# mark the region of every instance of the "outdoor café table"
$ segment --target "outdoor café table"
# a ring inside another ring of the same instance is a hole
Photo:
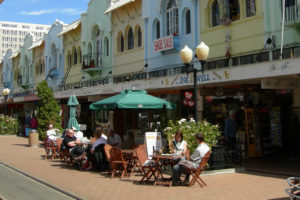
[[[172,186],[172,180],[164,178],[162,172],[162,166],[165,165],[166,165],[166,163],[172,167],[175,165],[175,160],[185,157],[181,155],[171,154],[163,154],[161,155],[153,155],[152,158],[158,165],[159,166],[159,170],[157,170],[158,173],[156,181],[155,180],[154,185],[165,185]],[[158,179],[160,175],[162,180],[163,181],[159,181]]]
[[[122,149],[123,156],[126,161],[128,161],[128,171],[130,171],[130,175],[132,174],[135,168],[136,166],[137,168],[137,157],[136,153],[134,149]]]

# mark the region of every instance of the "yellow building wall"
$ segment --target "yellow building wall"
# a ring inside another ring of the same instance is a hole
[[[240,19],[232,22],[229,26],[220,25],[211,28],[211,5],[213,2],[213,0],[200,0],[201,30],[201,40],[205,42],[210,48],[210,52],[209,59],[213,59],[225,57],[228,48],[229,48],[230,56],[234,56],[246,54],[252,52],[258,52],[263,50],[264,44],[264,29],[263,12],[263,8],[262,1],[256,1],[256,15],[251,17],[246,18],[245,9],[245,0],[240,0]],[[222,16],[222,13],[219,15]]]
[[[145,54],[144,49],[144,23],[141,17],[142,7],[142,0],[137,0],[131,3],[112,12],[112,20],[113,42],[114,40],[113,49],[113,66],[112,71],[113,75],[124,75],[132,73],[137,73],[143,71],[144,64],[144,58]],[[137,47],[137,37],[134,38],[134,48],[130,50],[127,50],[127,43],[126,30],[131,26],[134,34],[137,24],[141,29],[142,43],[141,47]],[[118,43],[118,35],[121,30],[124,36],[124,52],[119,52]]]
[[[81,32],[81,23],[76,29],[69,31],[63,35],[63,39],[64,59],[64,76],[66,75],[69,65],[69,60],[68,55],[71,54],[71,66],[70,71],[66,80],[65,84],[80,82],[82,79],[82,71],[81,73],[82,67],[82,60],[80,57],[80,49],[82,52]],[[74,48],[76,48],[77,52],[77,64],[74,64],[74,57],[73,52],[74,54]]]
[[[37,85],[44,80],[45,80],[45,62],[44,49],[45,47],[44,42],[39,46],[35,47],[33,50],[33,65],[34,71],[34,89],[36,89]],[[40,64],[42,64],[42,72],[41,74],[40,68]]]

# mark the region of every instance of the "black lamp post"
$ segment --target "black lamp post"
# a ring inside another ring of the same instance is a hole
[[[201,65],[201,70],[203,74],[203,65],[209,54],[209,47],[203,42],[201,42],[196,48],[196,54],[197,55],[193,56],[193,51],[187,46],[184,47],[180,52],[180,57],[183,63],[184,63],[188,70],[188,72],[190,71],[190,67],[192,67],[193,71],[194,83],[194,117],[196,122],[198,121],[197,102],[197,67],[196,69],[192,63],[191,65],[191,63],[195,57],[200,61]]]
[[[2,92],[3,96],[4,96],[5,104],[5,112],[4,114],[6,117],[7,113],[7,104],[8,96],[10,93],[10,89],[8,88],[4,88]]]

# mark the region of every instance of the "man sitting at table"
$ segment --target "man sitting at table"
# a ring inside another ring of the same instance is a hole
[[[181,173],[184,167],[191,168],[195,168],[199,167],[200,164],[202,159],[209,150],[209,149],[208,145],[204,142],[204,138],[203,134],[199,133],[197,133],[196,136],[196,141],[198,144],[198,145],[193,154],[191,155],[190,160],[183,160],[181,161],[177,164],[173,166],[172,173],[172,185],[177,187],[179,179],[181,175]],[[190,174],[186,174],[186,179],[185,177],[184,185],[188,184],[189,182],[189,180]]]
[[[113,128],[111,128],[110,130],[109,128],[109,133],[107,143],[114,147],[116,147],[120,148],[121,146],[122,140],[121,142],[121,137],[116,133],[115,132]]]

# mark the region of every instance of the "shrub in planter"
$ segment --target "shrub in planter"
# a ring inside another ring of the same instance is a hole
[[[19,124],[17,120],[17,119],[14,118],[9,116],[0,115],[0,135],[16,135],[18,131]]]
[[[195,136],[197,133],[201,133],[204,135],[205,141],[210,148],[216,144],[217,144],[217,139],[220,135],[220,131],[218,126],[210,123],[204,120],[196,123],[194,119],[192,117],[189,122],[185,119],[183,119],[176,121],[172,121],[172,120],[168,122],[168,127],[164,128],[164,132],[167,136],[169,141],[174,139],[175,134],[177,130],[178,130],[182,131],[184,140],[187,142],[188,149],[189,149],[191,154],[192,154],[198,144],[196,143]]]

